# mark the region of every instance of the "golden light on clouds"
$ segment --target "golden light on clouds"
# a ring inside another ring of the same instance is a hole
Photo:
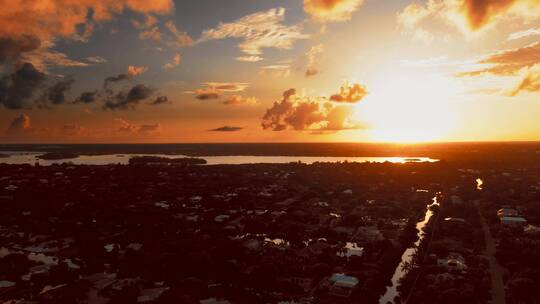
[[[148,13],[167,14],[171,12],[174,7],[173,0],[158,0],[154,1],[138,0],[121,0],[117,1],[101,0],[70,1],[54,0],[15,1],[7,0],[2,0],[0,3],[0,17],[1,23],[0,32],[0,36],[24,36],[31,35],[36,36],[42,39],[49,39],[55,36],[61,36],[68,37],[76,34],[78,25],[84,24],[88,24],[88,13],[91,9],[93,20],[99,22],[109,20],[115,15],[120,13],[125,9],[144,14]]]
[[[56,0],[14,1],[0,0],[0,121],[4,121],[2,137],[12,121],[28,143],[35,138],[67,138],[74,141],[95,140],[101,134],[113,141],[120,137],[158,141],[247,140],[257,142],[268,139],[276,141],[357,140],[380,141],[421,141],[488,138],[531,138],[539,133],[537,123],[524,123],[519,116],[540,116],[540,106],[535,104],[540,87],[540,0],[410,0],[406,1],[324,0],[294,0],[281,7],[257,2],[242,7],[219,1],[213,4],[217,14],[206,14],[208,7],[196,1],[164,0]],[[485,125],[495,125],[505,118],[505,132]],[[113,112],[124,120],[116,120],[111,124]],[[343,84],[343,79],[358,80]]]
[[[321,22],[342,21],[346,21],[351,19],[351,15],[363,4],[363,0],[304,0],[304,10],[314,19]]]
[[[423,3],[414,2],[408,5],[401,11],[397,15],[398,23],[402,29],[413,33],[413,36],[423,40],[430,40],[434,38],[434,23],[449,24],[456,28],[463,34],[468,37],[478,37],[479,34],[491,28],[504,21],[512,21],[525,22],[540,17],[539,0],[533,0],[428,0]]]

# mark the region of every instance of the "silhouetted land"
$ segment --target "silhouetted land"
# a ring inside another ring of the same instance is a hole
[[[7,154],[0,153],[0,158],[7,158],[11,156]]]
[[[139,165],[160,164],[164,164],[185,165],[202,165],[207,163],[207,161],[203,159],[199,158],[171,158],[151,156],[136,156],[130,158],[129,163],[131,165]]]
[[[38,159],[49,160],[55,160],[70,159],[74,159],[79,157],[79,155],[75,153],[69,152],[50,152],[37,156]]]
[[[491,274],[480,213],[484,215],[497,247],[495,255],[502,266],[507,303],[538,303],[540,278],[540,164],[516,158],[519,153],[535,155],[534,144],[523,151],[512,145],[510,156],[493,151],[502,162],[495,162],[489,157],[430,163],[340,163],[177,166],[152,158],[135,165],[0,165],[0,302],[23,299],[40,303],[93,303],[107,300],[111,303],[196,303],[209,298],[223,299],[224,303],[275,303],[292,300],[302,303],[376,303],[385,290],[404,250],[417,240],[416,222],[423,218],[426,207],[436,194],[441,204],[427,229],[418,251],[401,283],[397,300],[408,298],[410,303],[489,303],[491,288]],[[496,213],[501,208],[527,220],[527,226],[516,225]]]
[[[76,144],[54,145],[0,145],[0,151],[28,151],[51,152],[69,152],[83,155],[102,154],[163,154],[197,156],[249,155],[258,156],[317,156],[404,157],[419,156],[469,164],[483,165],[504,162],[511,166],[537,163],[540,159],[540,142],[496,142],[472,143],[441,143],[419,144],[389,144],[367,143],[275,143],[219,144]]]

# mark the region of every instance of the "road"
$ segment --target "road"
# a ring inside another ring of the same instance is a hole
[[[486,254],[489,261],[491,278],[492,288],[491,294],[492,296],[491,304],[506,304],[505,295],[505,288],[503,280],[503,269],[498,262],[495,256],[496,248],[495,243],[485,219],[483,215],[481,215],[481,222],[485,237],[486,245]]]

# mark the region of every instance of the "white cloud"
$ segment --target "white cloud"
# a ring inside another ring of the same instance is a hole
[[[203,32],[202,36],[198,41],[199,43],[213,40],[217,40],[229,38],[234,38],[243,39],[239,46],[243,53],[249,56],[255,56],[260,57],[263,53],[263,48],[291,49],[295,41],[302,39],[307,39],[309,35],[302,33],[302,28],[298,25],[287,25],[283,24],[285,16],[285,8],[276,8],[251,14],[229,23],[221,23],[215,28],[209,29]]]

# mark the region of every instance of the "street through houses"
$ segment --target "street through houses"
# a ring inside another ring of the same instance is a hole
[[[496,250],[495,241],[492,236],[483,214],[479,213],[481,214],[481,224],[484,232],[486,245],[486,254],[488,258],[490,267],[491,281],[492,288],[491,292],[492,298],[492,304],[506,304],[505,295],[505,288],[502,275],[503,271],[495,256]]]

